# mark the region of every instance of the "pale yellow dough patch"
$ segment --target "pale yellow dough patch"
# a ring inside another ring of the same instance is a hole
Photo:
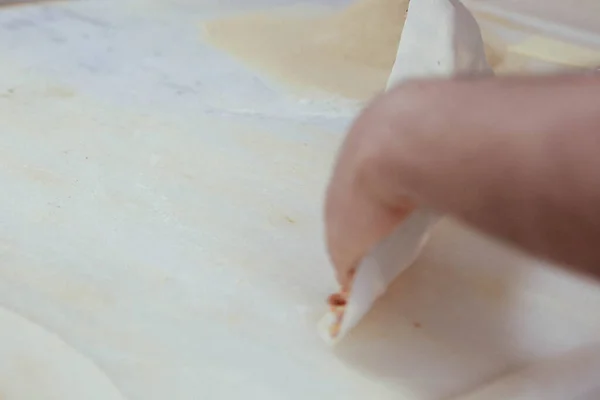
[[[244,62],[299,90],[319,90],[351,99],[366,100],[384,89],[395,59],[396,52],[404,23],[409,0],[361,0],[341,11],[313,16],[292,16],[280,12],[258,13],[226,18],[209,22],[205,26],[206,35],[209,42],[231,53]]]
[[[517,44],[511,46],[507,49],[512,53],[518,54],[549,62],[575,67],[586,68],[591,68],[600,66],[600,51],[547,37],[539,36],[530,36],[529,38]]]

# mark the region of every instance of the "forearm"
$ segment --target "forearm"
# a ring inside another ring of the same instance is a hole
[[[384,151],[388,166],[380,164],[378,172],[369,175],[371,179],[385,179],[384,171],[394,171],[398,184],[396,188],[417,202],[454,215],[480,229],[544,257],[600,273],[600,78],[571,76],[546,78],[505,78],[437,83],[411,84],[413,88],[398,88],[415,92],[413,109],[406,113],[399,113],[393,120],[391,137]],[[399,198],[403,193],[382,193],[382,198]],[[394,136],[394,132],[407,131],[407,120],[411,133]]]

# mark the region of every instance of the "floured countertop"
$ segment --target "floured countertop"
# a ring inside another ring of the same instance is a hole
[[[449,222],[443,223],[421,260],[397,281],[390,294],[334,352],[316,334],[315,325],[325,309],[324,298],[336,288],[323,245],[321,218],[322,195],[337,146],[354,110],[330,101],[299,100],[256,76],[224,54],[200,42],[199,21],[231,10],[251,7],[243,0],[110,1],[46,2],[0,9],[0,186],[5,194],[0,197],[0,304],[57,336],[110,380],[126,399],[419,399],[437,399],[465,390],[506,370],[510,366],[595,340],[600,332],[600,295],[594,285],[511,253]],[[21,377],[32,387],[49,377],[48,365],[38,363],[35,353],[17,355],[30,364]],[[20,335],[14,326],[0,328],[0,335]],[[269,4],[265,0],[251,4],[256,8]]]

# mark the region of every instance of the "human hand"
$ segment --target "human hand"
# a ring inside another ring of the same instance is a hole
[[[485,78],[423,81],[403,84],[375,99],[356,120],[342,145],[327,193],[325,212],[327,245],[341,285],[348,285],[353,270],[370,249],[388,234],[419,204],[452,215],[482,231],[539,256],[600,275],[600,132],[600,80],[598,76],[566,76]]]

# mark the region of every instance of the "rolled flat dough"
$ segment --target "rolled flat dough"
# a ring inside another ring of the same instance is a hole
[[[510,373],[470,393],[454,400],[536,400],[540,399],[547,400],[597,400],[600,396],[600,344],[596,343],[572,350],[560,355],[547,359],[535,362],[519,370]]]
[[[50,400],[126,400],[102,371],[89,360],[62,341],[59,337],[13,312],[0,307],[0,400],[35,400],[39,399]]]
[[[275,12],[245,15],[212,21],[205,24],[205,31],[209,42],[230,52],[241,60],[298,89],[316,89],[352,99],[365,100],[383,90],[394,62],[399,40],[404,24],[408,0],[360,0],[340,12],[314,16],[296,16]]]

